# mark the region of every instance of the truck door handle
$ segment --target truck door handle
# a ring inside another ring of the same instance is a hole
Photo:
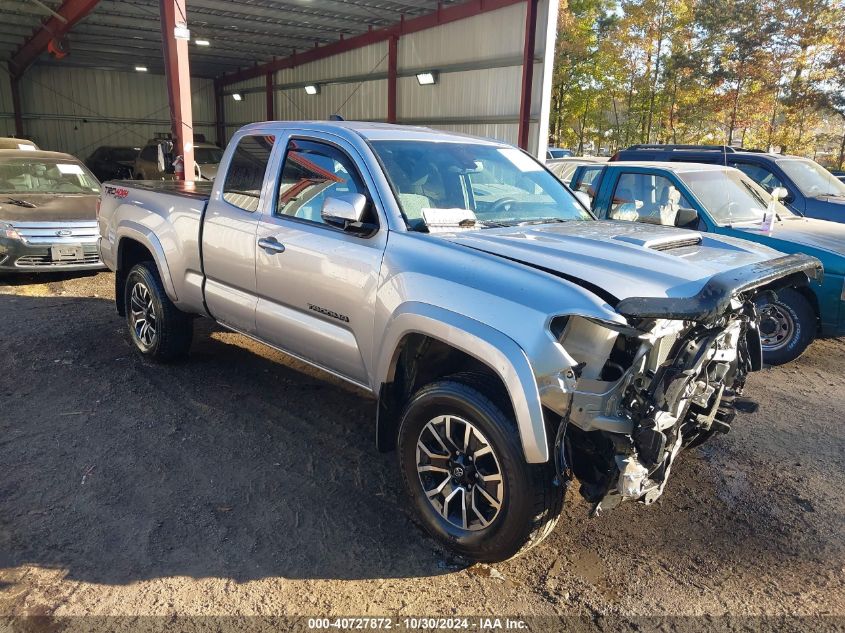
[[[285,246],[273,237],[267,238],[262,238],[258,240],[258,246],[266,250],[271,251],[275,253],[281,253],[285,251]]]

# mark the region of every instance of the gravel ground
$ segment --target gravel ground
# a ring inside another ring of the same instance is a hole
[[[845,429],[845,339],[816,342],[798,362],[752,375],[746,394],[760,402],[759,412],[740,416],[732,432],[681,456],[662,501],[650,507],[628,503],[594,520],[573,487],[556,533],[530,553],[501,565],[468,567],[451,558],[417,526],[402,493],[393,454],[379,454],[373,446],[374,403],[355,390],[274,351],[199,320],[191,359],[173,366],[157,366],[135,356],[113,306],[111,273],[84,276],[5,278],[0,285],[0,616],[43,616],[29,621],[60,631],[75,616],[167,616],[149,621],[166,623],[183,616],[479,615],[505,617],[580,616],[589,625],[624,621],[639,629],[638,616],[711,616],[686,622],[720,622],[720,616],[804,616],[802,630],[842,627],[845,614]],[[768,619],[740,620],[755,627]]]

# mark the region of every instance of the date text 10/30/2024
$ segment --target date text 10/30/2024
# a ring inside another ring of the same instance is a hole
[[[435,617],[405,617],[401,618],[381,617],[340,617],[336,618],[308,618],[307,623],[308,629],[317,630],[374,630],[378,629],[431,630],[475,630],[480,631],[503,630],[523,630],[528,628],[527,623],[520,619],[489,617],[478,617],[474,618],[458,617],[439,618]]]

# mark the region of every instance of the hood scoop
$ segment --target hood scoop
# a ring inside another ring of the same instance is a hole
[[[659,251],[666,251],[700,245],[702,242],[702,237],[700,233],[692,233],[686,232],[682,235],[668,235],[647,237],[631,234],[614,236],[612,239]]]

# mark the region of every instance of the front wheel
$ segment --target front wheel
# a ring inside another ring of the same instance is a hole
[[[456,553],[475,561],[496,562],[510,558],[540,542],[551,532],[561,511],[564,489],[555,484],[553,464],[526,464],[515,422],[506,404],[499,401],[500,385],[489,385],[474,375],[457,375],[425,386],[411,398],[402,416],[398,438],[399,465],[405,485],[418,515],[429,532]]]
[[[811,304],[802,294],[793,289],[785,289],[778,292],[776,302],[760,304],[760,331],[764,361],[771,365],[780,365],[797,359],[815,338],[816,326],[816,314]]]
[[[127,276],[124,295],[126,317],[130,336],[137,350],[142,354],[155,360],[165,362],[175,360],[187,354],[192,341],[193,323],[191,316],[178,310],[167,295],[156,267],[152,262],[141,262],[133,267]]]

